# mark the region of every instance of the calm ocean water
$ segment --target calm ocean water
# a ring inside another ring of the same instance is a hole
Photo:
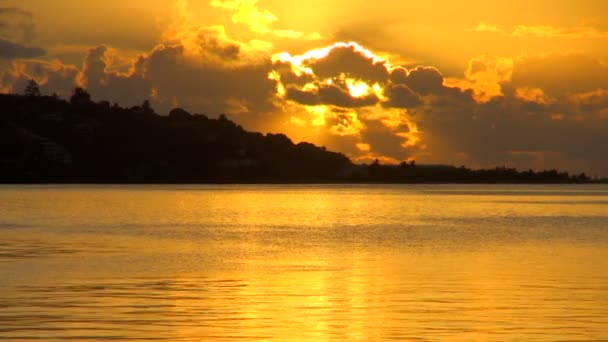
[[[565,341],[608,340],[608,185],[569,186],[389,185],[287,186],[0,186],[0,340],[158,340],[162,341],[261,340],[317,341],[332,340],[511,341]]]

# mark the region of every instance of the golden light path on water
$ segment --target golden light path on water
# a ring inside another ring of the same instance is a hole
[[[0,340],[156,340],[179,341],[220,340],[390,340],[509,341],[602,340],[608,338],[608,194],[607,186],[238,186],[0,187],[0,308]]]

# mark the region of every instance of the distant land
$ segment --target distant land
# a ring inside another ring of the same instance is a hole
[[[157,115],[146,100],[141,106],[125,108],[103,101],[95,103],[84,89],[77,88],[69,102],[54,96],[42,96],[34,83],[26,88],[26,95],[0,94],[0,183],[264,183],[588,183],[592,181],[586,174],[573,175],[555,170],[537,171],[524,171],[503,167],[475,170],[464,167],[437,165],[417,165],[412,161],[394,165],[383,165],[376,161],[368,165],[355,164],[346,156],[306,142],[295,144],[284,134],[265,134],[246,131],[223,115],[213,119],[201,114],[191,114],[181,108],[174,109],[166,116]]]

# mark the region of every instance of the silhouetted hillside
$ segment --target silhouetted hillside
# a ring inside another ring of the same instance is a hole
[[[34,96],[0,95],[0,182],[196,182],[287,182],[336,181],[341,170],[352,164],[346,156],[306,143],[295,144],[284,135],[247,132],[224,116],[217,119],[210,119],[203,115],[192,115],[181,109],[175,109],[167,116],[159,116],[147,105],[126,109],[104,103],[93,103],[85,92],[79,90],[70,103],[53,97]]]
[[[533,172],[502,168],[483,170],[438,166],[417,166],[413,163],[403,163],[399,166],[381,165],[377,162],[370,165],[355,165],[345,156],[308,143],[295,144],[283,134],[266,134],[247,132],[223,115],[217,120],[198,114],[191,114],[182,109],[173,109],[167,117],[156,114],[147,101],[140,106],[127,109],[104,102],[94,103],[86,91],[77,89],[69,102],[50,96],[41,96],[34,83],[26,88],[26,95],[0,95],[0,183],[34,183],[57,182],[82,183],[205,183],[228,182],[382,182],[408,183],[427,182],[492,183],[503,182],[522,183],[553,183],[590,181],[585,175],[573,176],[555,171]]]

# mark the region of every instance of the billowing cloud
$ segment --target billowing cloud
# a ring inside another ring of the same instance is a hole
[[[411,89],[422,95],[436,94],[440,94],[445,88],[443,84],[444,78],[442,74],[434,67],[418,67],[408,72],[406,77],[403,82]]]
[[[51,61],[51,62],[32,60],[18,60],[13,62],[12,69],[5,71],[0,78],[0,90],[5,93],[21,93],[29,80],[34,79],[41,85],[42,92],[49,94],[55,93],[65,98],[70,95],[76,83],[76,79],[79,73],[79,69],[74,66],[66,65],[59,61]]]
[[[384,82],[388,77],[388,62],[376,56],[368,50],[363,48],[357,44],[352,43],[350,44],[338,44],[329,49],[326,55],[321,58],[310,58],[303,60],[302,67],[311,69],[318,77],[327,79],[340,77],[343,74],[346,78],[351,78],[365,81],[371,83]]]
[[[429,108],[469,104],[473,104],[472,93],[468,90],[446,85],[444,77],[438,69],[430,66],[421,66],[410,69],[401,66],[393,67],[387,59],[378,55],[356,43],[337,43],[327,47],[313,50],[300,55],[284,53],[274,55],[275,67],[272,77],[278,81],[277,96],[280,100],[290,102],[292,107],[303,106],[308,114],[300,115],[294,120],[301,129],[307,125],[319,133],[315,127],[326,127],[330,129],[318,139],[348,154],[356,161],[366,162],[376,159],[386,162],[397,162],[425,155],[427,147],[424,143],[424,133],[419,128],[419,121]]]
[[[276,82],[267,78],[271,68],[270,56],[264,53],[266,46],[257,42],[240,42],[230,38],[221,26],[200,26],[184,7],[186,1],[179,1],[176,6],[176,18],[163,35],[162,42],[149,52],[134,59],[126,72],[116,72],[113,64],[115,51],[104,45],[89,49],[81,68],[64,65],[59,61],[52,65],[34,61],[17,64],[3,78],[3,90],[21,91],[20,86],[29,78],[35,78],[45,87],[54,71],[61,74],[65,70],[77,70],[69,74],[71,87],[78,85],[87,88],[92,94],[94,99],[118,102],[124,105],[136,105],[149,98],[158,110],[165,112],[176,106],[192,107],[198,111],[215,114],[226,112],[241,114],[266,112],[274,108],[273,99]],[[36,73],[28,69],[33,64],[45,71]]]
[[[388,87],[387,96],[389,100],[384,104],[388,107],[405,108],[411,108],[419,106],[422,103],[421,96],[412,90],[405,84],[394,84]]]
[[[509,58],[494,57],[483,55],[471,59],[468,64],[468,68],[465,70],[463,79],[453,79],[448,82],[465,89],[471,90],[476,101],[482,103],[487,102],[496,97],[503,96],[503,84],[511,79],[514,67],[514,63],[513,59]]]

